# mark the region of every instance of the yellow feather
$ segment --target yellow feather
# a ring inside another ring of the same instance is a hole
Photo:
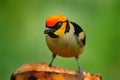
[[[58,35],[59,36],[64,36],[65,31],[66,27],[66,23],[63,23],[61,27],[61,28],[54,32],[54,34]]]

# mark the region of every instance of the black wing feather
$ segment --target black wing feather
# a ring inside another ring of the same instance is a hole
[[[74,26],[75,31],[74,34],[78,37],[81,31],[82,33],[83,31],[83,29],[77,24],[73,22],[70,23]],[[86,34],[84,38],[82,41],[85,46],[86,43]]]

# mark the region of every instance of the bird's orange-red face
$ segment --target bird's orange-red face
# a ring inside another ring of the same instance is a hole
[[[68,20],[65,16],[58,14],[51,16],[47,18],[46,23],[46,28],[44,32],[46,34],[50,35],[52,37],[63,36],[66,29],[67,22]]]
[[[46,22],[46,26],[50,27],[54,27],[54,25],[58,22],[62,21],[66,21],[68,19],[66,17],[59,14],[58,14],[51,16],[47,18]]]

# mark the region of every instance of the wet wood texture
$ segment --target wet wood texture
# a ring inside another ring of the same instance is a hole
[[[74,71],[69,70],[65,70],[59,67],[50,67],[46,64],[43,62],[40,63],[26,64],[23,65],[19,68],[11,75],[11,79],[9,80],[81,80],[80,77],[81,75],[78,73]],[[92,74],[85,72],[83,72],[84,78],[84,80],[102,80],[100,75],[98,74]]]

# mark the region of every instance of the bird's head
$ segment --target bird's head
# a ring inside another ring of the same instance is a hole
[[[50,37],[55,38],[62,36],[64,36],[64,35],[67,31],[68,30],[67,25],[69,25],[68,20],[65,16],[58,14],[51,16],[47,18],[46,23],[46,28],[44,32],[44,33],[49,35]]]

